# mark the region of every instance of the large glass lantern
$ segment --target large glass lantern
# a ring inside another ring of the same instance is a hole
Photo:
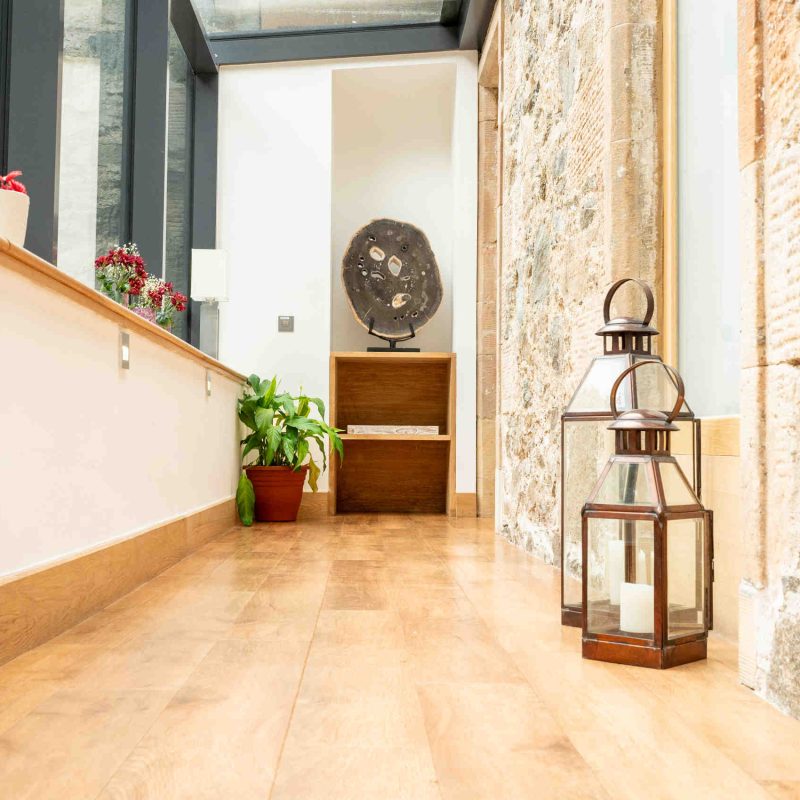
[[[617,411],[615,399],[618,388],[643,364],[635,364],[624,370],[613,386],[610,403],[614,420],[608,428],[614,433],[615,452],[609,460],[582,511],[583,599],[583,657],[605,661],[657,668],[665,668],[706,658],[707,633],[711,625],[712,579],[712,513],[705,510],[670,451],[672,433],[678,429],[674,421],[683,403],[684,385],[676,371],[664,366],[678,386],[678,396],[672,412],[639,410]]]
[[[610,388],[625,369],[640,362],[664,363],[652,351],[652,338],[659,333],[650,324],[654,310],[654,295],[647,283],[626,277],[610,286],[604,302],[604,324],[596,333],[603,338],[603,354],[593,359],[562,417],[561,502],[561,590],[562,624],[580,627],[582,618],[581,509],[608,457],[614,452],[613,438],[606,429],[612,418],[609,400]],[[669,373],[655,366],[641,374],[630,373],[620,385],[616,401],[620,409],[650,408],[665,411],[671,408],[676,396],[676,386]],[[700,446],[699,423],[684,400],[677,418],[690,450],[689,470],[694,491],[700,496]],[[641,320],[625,317],[611,318],[611,303],[617,291],[628,282],[640,286],[646,300],[646,312]]]

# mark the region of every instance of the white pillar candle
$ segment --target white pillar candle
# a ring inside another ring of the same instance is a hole
[[[646,555],[644,549],[639,549],[637,556],[637,560],[636,583],[647,583],[646,563]]]
[[[625,632],[647,634],[652,634],[654,626],[654,593],[653,586],[644,584],[629,583],[625,582],[621,584],[620,595],[620,629]]]
[[[612,605],[620,605],[620,586],[625,579],[625,544],[623,540],[616,539],[608,541],[608,549],[606,565],[606,573],[607,583],[609,590],[609,600]]]

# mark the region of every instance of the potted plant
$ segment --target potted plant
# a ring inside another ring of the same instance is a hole
[[[30,200],[25,186],[16,179],[23,173],[19,171],[14,171],[4,176],[0,176],[0,234],[14,244],[20,246],[24,246],[27,227]]]
[[[241,441],[243,470],[237,491],[237,505],[242,523],[249,526],[254,521],[294,521],[297,517],[306,477],[312,490],[316,492],[318,477],[327,468],[326,437],[341,460],[343,456],[343,446],[337,430],[324,423],[325,407],[322,400],[301,394],[297,396],[278,392],[278,379],[264,380],[252,374],[238,403],[238,418],[251,432]],[[322,459],[322,468],[315,462],[309,449],[312,441],[318,444]],[[311,417],[312,407],[316,409],[319,419]]]

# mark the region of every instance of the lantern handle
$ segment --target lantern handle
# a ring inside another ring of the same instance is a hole
[[[620,416],[616,406],[616,397],[623,380],[631,373],[640,367],[648,364],[652,365],[655,364],[660,366],[667,371],[674,381],[677,391],[677,398],[674,407],[667,417],[668,422],[673,422],[682,408],[685,398],[685,386],[682,378],[676,370],[663,362],[646,360],[637,362],[626,368],[617,378],[611,390],[610,403],[612,415],[615,420]]]
[[[647,304],[645,315],[642,321],[643,326],[649,325],[654,312],[654,297],[651,288],[646,282],[633,278],[624,278],[615,282],[609,289],[605,298],[603,309],[605,325],[610,322],[610,309],[613,298],[617,291],[625,284],[630,282],[635,283],[641,288],[645,296]]]

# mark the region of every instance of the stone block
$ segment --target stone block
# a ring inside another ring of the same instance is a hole
[[[607,190],[605,200],[607,246],[606,257],[609,277],[615,279],[626,276],[638,277],[656,285],[660,270],[661,193],[660,188],[658,148],[655,140],[631,141],[611,142],[607,179]]]
[[[741,0],[738,5],[738,81],[739,161],[741,168],[762,158],[764,153],[763,60],[762,40],[763,32],[759,9],[759,0]]]
[[[479,245],[478,258],[478,296],[482,302],[496,304],[498,270],[498,248],[496,243],[489,243]]]
[[[788,142],[781,141],[766,154],[764,165],[764,285],[763,289],[766,341],[766,361],[770,364],[785,362],[800,364],[800,141],[792,141],[792,136]],[[782,109],[776,109],[776,113],[783,113]]]
[[[606,52],[606,78],[609,125],[608,135],[612,143],[625,139],[646,140],[653,138],[657,131],[659,93],[657,89],[658,72],[655,61],[658,50],[656,43],[656,26],[652,24],[628,24],[614,27],[607,33]]]
[[[655,0],[605,0],[605,23],[607,29],[632,23],[648,23],[653,24],[657,21],[659,13],[659,3]]]
[[[496,456],[496,424],[494,419],[478,419],[478,426],[477,496],[478,516],[485,517],[494,517],[495,470]]]
[[[764,278],[763,179],[763,161],[753,161],[740,172],[740,265],[741,287],[741,363],[743,368],[765,364],[766,344]]]
[[[498,94],[497,89],[491,88],[481,85],[477,88],[479,92],[478,101],[479,122],[490,121],[497,121],[498,117]]]
[[[479,304],[479,329],[478,346],[477,351],[479,356],[495,356],[497,343],[494,307],[487,304]]]
[[[479,419],[494,418],[496,414],[496,402],[497,370],[495,353],[478,355],[477,360],[477,415]]]
[[[762,588],[766,581],[765,541],[767,517],[766,500],[767,473],[766,452],[766,394],[767,368],[758,366],[744,369],[742,373],[741,392],[741,419],[740,434],[741,482],[740,486],[742,515],[742,577],[757,588]]]

